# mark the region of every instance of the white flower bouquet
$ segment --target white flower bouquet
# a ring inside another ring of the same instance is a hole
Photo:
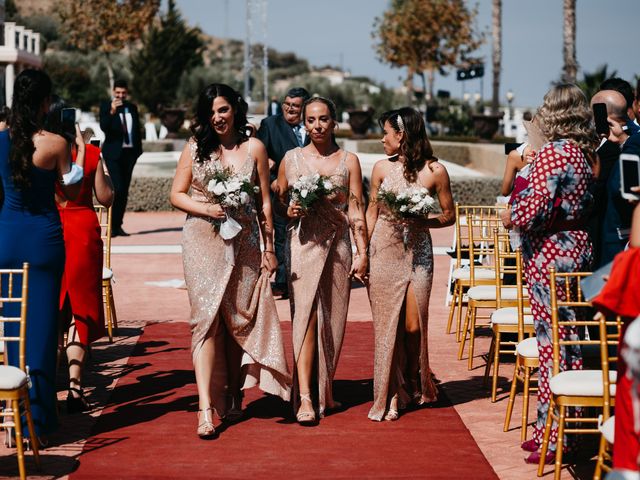
[[[291,203],[298,203],[304,211],[308,211],[316,201],[321,198],[333,195],[341,191],[345,191],[345,187],[340,185],[336,185],[330,177],[316,173],[311,175],[301,176],[293,183],[290,193],[290,199]]]
[[[236,174],[229,168],[212,170],[205,178],[206,190],[209,198],[213,203],[221,205],[222,207],[234,209],[249,204],[252,196],[259,191],[259,187],[254,185],[251,181],[250,176]],[[242,230],[242,226],[235,220],[227,214],[225,220],[219,226],[220,235],[226,240],[232,239]]]
[[[425,217],[430,212],[434,210],[435,200],[429,193],[428,189],[421,187],[412,187],[398,194],[398,193],[381,187],[378,192],[377,197],[377,201],[384,203],[393,214],[401,218],[420,217]]]

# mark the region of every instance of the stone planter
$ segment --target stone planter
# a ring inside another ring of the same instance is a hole
[[[472,115],[474,130],[477,136],[485,140],[490,140],[495,136],[499,128],[499,122],[503,116],[503,112],[493,115],[476,114]]]
[[[354,138],[361,138],[365,136],[368,130],[373,124],[373,109],[366,110],[349,110],[349,118],[348,122],[352,130]]]
[[[182,126],[185,118],[186,109],[182,108],[163,108],[160,112],[159,117],[161,122],[167,129],[168,133],[166,138],[178,138],[178,132]]]

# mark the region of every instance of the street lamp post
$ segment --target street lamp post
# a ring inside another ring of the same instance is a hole
[[[475,106],[478,113],[483,113],[481,104],[480,104],[482,96],[481,96],[480,92],[476,92],[474,95]]]
[[[506,94],[506,97],[508,104],[509,121],[513,119],[513,111],[512,104],[513,106],[514,95],[513,91],[509,90],[508,90]]]

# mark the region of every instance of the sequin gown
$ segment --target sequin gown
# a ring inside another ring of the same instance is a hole
[[[294,358],[296,362],[299,357],[312,312],[317,307],[317,394],[320,416],[324,415],[325,410],[334,406],[332,385],[344,336],[350,293],[350,282],[349,273],[352,261],[352,252],[347,213],[347,193],[339,193],[332,198],[319,199],[305,216],[291,221],[288,228],[288,250],[290,286],[290,299],[292,322]],[[299,177],[317,173],[306,163],[301,149],[297,148],[288,152],[284,159],[287,182],[291,186]],[[349,188],[349,174],[346,162],[346,151],[331,176],[334,184]],[[299,407],[299,392],[294,368],[294,382],[293,407],[296,412]]]
[[[436,397],[437,391],[429,365],[428,350],[428,315],[433,273],[433,257],[431,236],[425,220],[416,218],[401,220],[391,214],[384,205],[380,203],[379,212],[369,244],[370,265],[369,296],[372,310],[375,342],[374,373],[374,403],[368,415],[370,419],[379,421],[383,419],[392,395],[398,392],[400,405],[407,402],[417,386],[419,393],[426,397]],[[414,289],[419,313],[420,335],[419,384],[414,386],[405,375],[407,369],[404,342],[404,320],[400,320],[404,310],[406,293],[410,284]],[[380,187],[399,193],[413,186],[403,177],[403,163],[395,162]]]
[[[241,388],[248,388],[258,384],[262,390],[289,401],[291,378],[286,361],[281,331],[274,299],[271,293],[268,273],[261,274],[261,255],[255,201],[252,196],[250,203],[237,209],[227,209],[227,213],[242,225],[242,230],[231,240],[223,241],[212,219],[188,215],[183,230],[183,262],[185,279],[191,307],[192,351],[194,362],[209,331],[214,336],[215,366],[212,382],[213,406],[222,417],[226,413],[225,397],[227,381],[227,371],[225,357],[225,343],[235,341],[243,349]],[[204,162],[197,162],[195,143],[191,139],[192,169],[191,196],[195,201],[207,202],[205,176],[213,170],[223,168],[219,159],[215,156]],[[257,173],[255,162],[251,156],[249,147],[249,155],[238,173],[250,175],[255,184]]]
[[[539,150],[528,177],[529,186],[517,195],[513,204],[511,218],[513,224],[521,229],[526,282],[530,287],[531,296],[530,300],[538,346],[540,365],[538,383],[537,420],[532,437],[538,444],[542,443],[551,395],[549,381],[553,366],[552,355],[553,351],[551,319],[549,267],[554,266],[558,272],[576,272],[588,270],[591,264],[592,244],[586,229],[586,220],[593,205],[593,196],[590,192],[594,177],[583,153],[575,144],[566,139],[548,143]],[[562,348],[560,371],[582,369],[582,356],[579,346]],[[560,334],[566,338],[578,337],[578,328],[563,328]],[[557,438],[557,425],[554,420],[549,448],[554,451]],[[575,310],[564,308],[560,312],[566,319],[575,319]],[[559,299],[566,299],[564,283],[559,282],[557,293]]]

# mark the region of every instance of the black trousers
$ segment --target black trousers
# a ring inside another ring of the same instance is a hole
[[[123,148],[120,157],[114,160],[106,160],[107,167],[109,171],[114,187],[115,193],[112,216],[112,226],[113,230],[117,230],[121,228],[128,201],[128,193],[131,181],[133,169],[137,160],[134,150],[130,148]]]

